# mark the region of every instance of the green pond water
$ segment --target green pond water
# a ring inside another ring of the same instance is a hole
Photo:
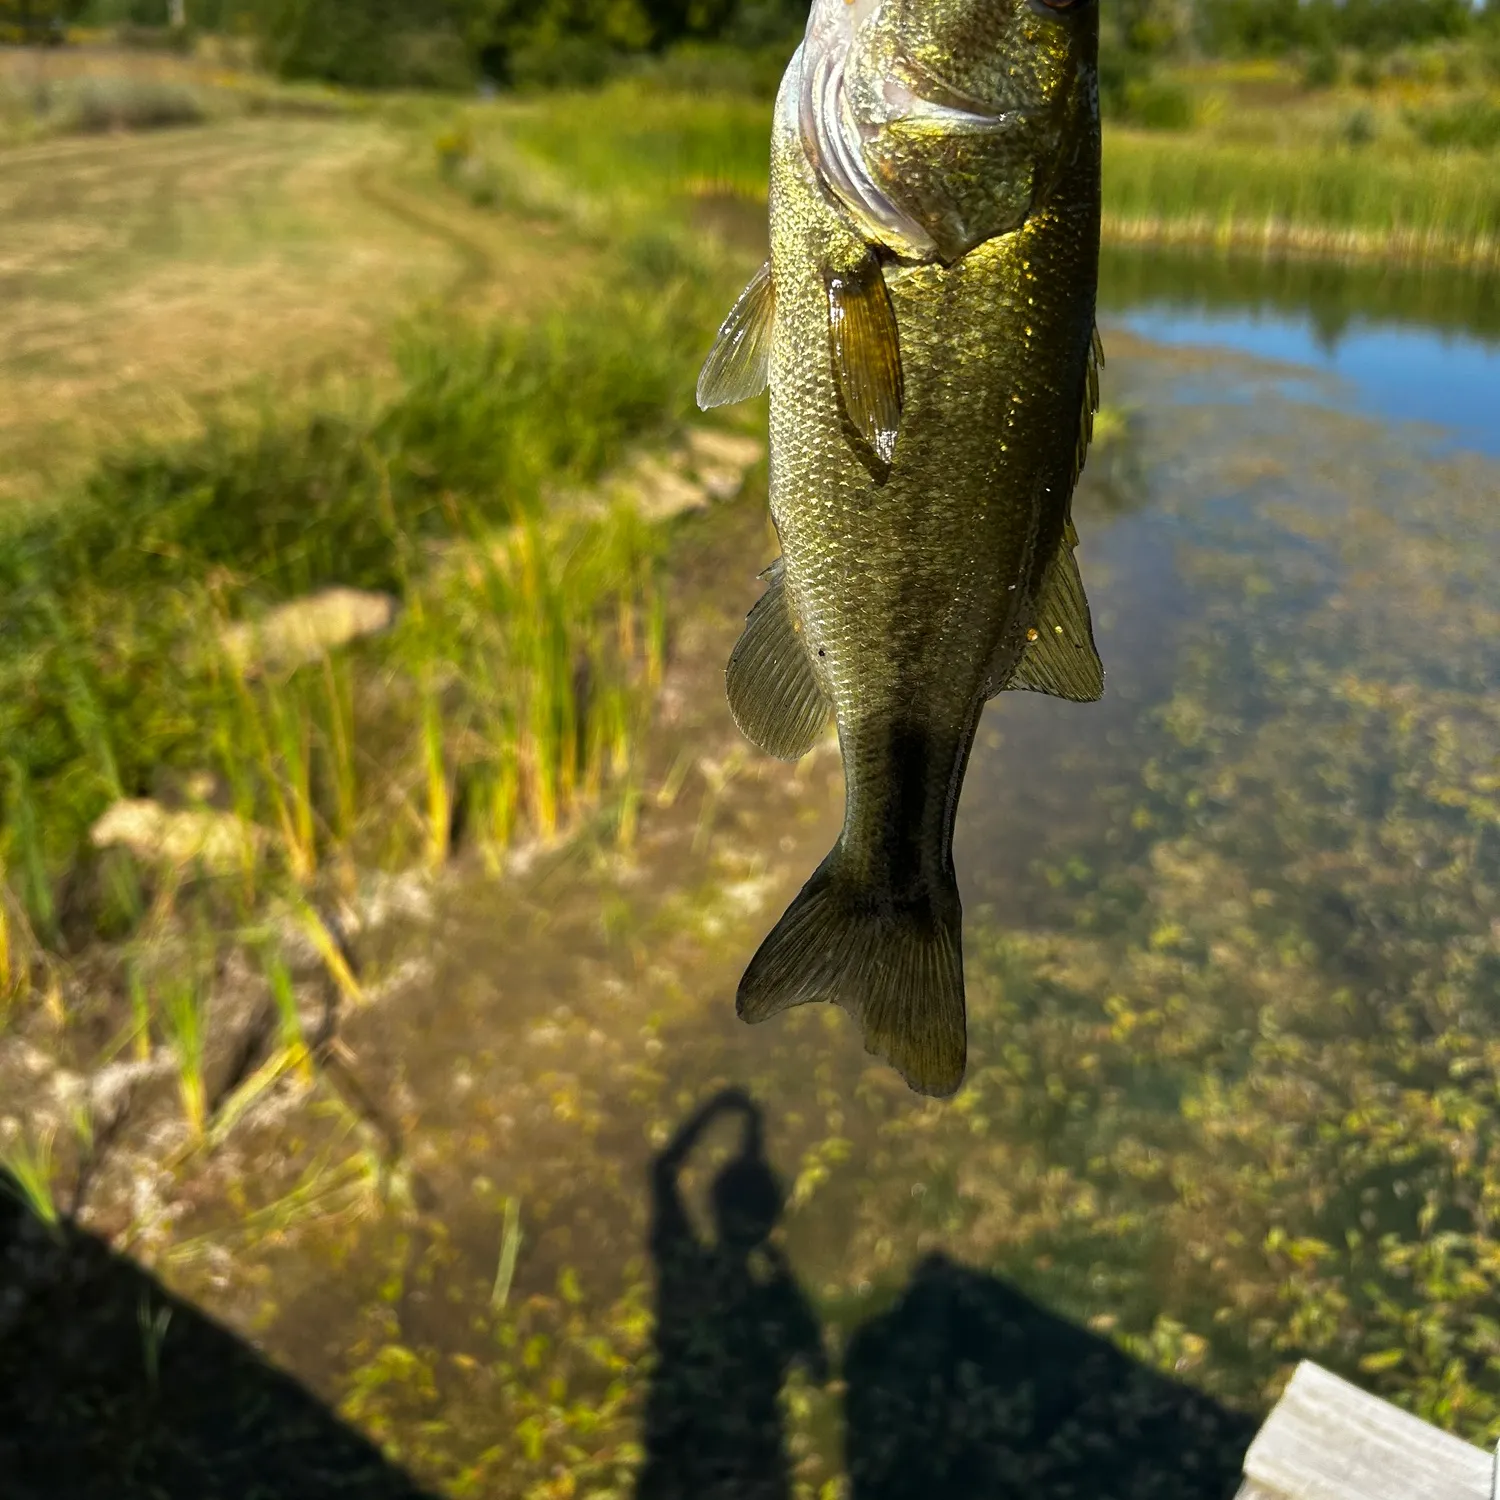
[[[628,860],[583,840],[500,885],[458,878],[438,891],[431,921],[388,924],[361,947],[379,1001],[349,1019],[342,1043],[395,1164],[379,1191],[289,1205],[311,1162],[355,1162],[357,1139],[315,1090],[253,1127],[174,1222],[141,1247],[175,1291],[223,1317],[431,1489],[466,1495],[1231,1496],[1247,1440],[1299,1358],[1310,1357],[1479,1444],[1500,1437],[1500,1099],[1500,463],[1482,413],[1500,404],[1495,288],[1452,278],[1423,281],[1107,256],[1102,297],[1107,401],[1125,412],[1123,432],[1092,455],[1074,513],[1108,689],[1095,706],[1009,693],[987,708],[964,791],[955,852],[965,900],[971,1066],[956,1100],[922,1101],[864,1054],[846,1017],[821,1007],[745,1028],[732,1002],[742,965],[836,834],[842,799],[836,752],[786,768],[740,742],[722,700],[722,663],[771,553],[759,495],[683,523],[674,551],[673,654],[637,848]]]

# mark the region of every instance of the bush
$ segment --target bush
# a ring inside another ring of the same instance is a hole
[[[84,133],[101,133],[116,130],[140,130],[175,127],[201,123],[208,117],[201,98],[193,89],[173,82],[123,78],[80,78],[60,111],[66,129]]]
[[[1500,107],[1486,99],[1480,98],[1466,101],[1445,109],[1419,112],[1411,111],[1406,115],[1408,126],[1423,144],[1434,149],[1463,149],[1488,151],[1500,146]]]
[[[521,90],[593,88],[602,85],[616,69],[619,59],[613,50],[595,38],[571,35],[523,43],[508,55],[508,83]]]
[[[59,0],[0,0],[0,45],[60,45],[65,39],[69,8]]]
[[[1122,118],[1126,121],[1149,129],[1166,130],[1188,130],[1195,122],[1195,109],[1191,94],[1180,85],[1166,81],[1148,79],[1126,85]]]
[[[196,35],[191,27],[154,26],[126,23],[114,29],[113,38],[117,45],[132,50],[168,52],[183,55],[191,54],[196,44]]]
[[[264,66],[286,79],[318,79],[357,88],[406,87],[469,89],[478,74],[473,52],[455,27],[445,23],[444,7],[418,5],[409,0],[257,0],[250,17]]]
[[[1341,69],[1338,55],[1330,46],[1313,49],[1304,59],[1302,70],[1302,85],[1309,90],[1321,90],[1335,86],[1339,81]]]
[[[1372,111],[1367,108],[1361,108],[1354,111],[1345,121],[1341,131],[1341,137],[1344,144],[1357,149],[1371,144],[1376,138],[1378,131],[1376,119]]]
[[[1123,119],[1127,112],[1127,95],[1131,88],[1150,79],[1151,67],[1149,60],[1140,54],[1128,49],[1114,46],[1106,47],[1101,44],[1099,63],[1099,89],[1102,113],[1109,118]]]
[[[668,91],[692,95],[716,95],[735,94],[758,99],[773,99],[796,43],[796,38],[786,38],[750,49],[711,43],[683,43],[660,56],[637,59],[630,71],[651,84]]]
[[[394,86],[454,92],[471,90],[477,80],[477,71],[473,58],[461,39],[451,31],[397,33],[389,42],[389,80]]]

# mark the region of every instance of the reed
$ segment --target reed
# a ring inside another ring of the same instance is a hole
[[[304,1082],[310,1082],[313,1074],[311,1053],[302,1024],[291,976],[279,954],[269,950],[263,960],[263,967],[277,1015],[280,1046]]]
[[[425,861],[429,869],[438,869],[448,860],[453,822],[453,789],[446,756],[442,698],[433,671],[423,673],[421,688],[420,731],[426,798],[426,840]]]
[[[55,1193],[56,1164],[53,1152],[53,1134],[49,1128],[34,1138],[25,1130],[10,1144],[0,1151],[0,1186],[32,1213],[55,1237],[61,1234],[61,1216]]]
[[[586,527],[540,525],[544,486],[576,490],[687,408],[703,332],[720,300],[686,260],[668,258],[666,283],[631,272],[617,301],[584,303],[542,325],[474,332],[436,323],[406,330],[397,354],[405,385],[389,402],[358,417],[317,412],[244,429],[215,424],[191,443],[135,450],[106,462],[77,501],[0,540],[0,791],[5,803],[5,860],[20,904],[44,944],[58,942],[58,881],[95,860],[88,829],[118,795],[139,795],[167,767],[179,782],[210,766],[220,773],[234,815],[271,833],[272,861],[298,888],[312,885],[333,862],[439,863],[448,856],[459,806],[493,853],[519,836],[556,837],[610,781],[596,758],[623,735],[616,697],[660,676],[661,620],[635,572],[640,529],[615,516]],[[329,583],[395,590],[410,608],[424,595],[437,623],[426,640],[403,626],[387,640],[287,669],[238,659],[216,645],[229,624]],[[74,904],[105,886],[108,910],[76,913],[113,933],[137,926],[149,897],[132,862],[111,852],[101,882],[69,884]],[[239,876],[241,900],[255,904],[264,874],[247,839]],[[608,650],[599,621],[620,611],[635,638]],[[416,812],[417,845],[389,812],[396,804]],[[521,539],[500,565],[483,560],[512,531]],[[469,559],[435,583],[435,558]],[[484,786],[489,810],[476,821],[475,788]],[[591,717],[599,705],[612,726],[604,733]],[[651,642],[642,678],[638,640]]]
[[[131,1032],[135,1054],[138,1060],[145,1061],[151,1056],[151,1029],[153,1010],[149,992],[137,965],[133,962],[127,964],[126,985],[132,1019]]]
[[[520,1220],[521,1201],[518,1196],[511,1195],[505,1198],[501,1244],[496,1274],[491,1293],[491,1308],[500,1313],[506,1307],[514,1277],[516,1263],[522,1239]]]
[[[638,80],[625,80],[599,93],[557,95],[506,120],[507,133],[523,148],[565,168],[568,179],[587,192],[607,197],[625,193],[652,203],[676,193],[717,193],[752,198],[764,196],[768,182],[771,103],[751,97],[666,90]],[[597,128],[600,117],[610,117],[613,127],[606,133]]]
[[[206,1034],[204,1020],[204,1000],[196,974],[170,978],[161,997],[158,1016],[163,1033],[175,1056],[180,1100],[193,1140],[202,1140],[207,1122],[207,1097],[204,1070]]]
[[[365,998],[364,992],[337,937],[316,908],[306,901],[299,901],[294,908],[297,922],[319,955],[340,993],[353,1005],[363,1005]]]
[[[1106,132],[1104,152],[1104,235],[1111,242],[1195,245],[1404,263],[1500,264],[1500,179],[1491,160],[1468,152],[1400,156],[1369,151],[1244,144],[1118,129]]]

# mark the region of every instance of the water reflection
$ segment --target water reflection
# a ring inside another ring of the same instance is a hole
[[[1147,306],[1182,311],[1236,312],[1260,319],[1277,318],[1310,323],[1320,347],[1330,352],[1352,328],[1374,324],[1440,335],[1464,335],[1484,343],[1500,342],[1500,272],[1466,273],[1447,267],[1353,264],[1314,259],[1300,260],[1105,246],[1101,254],[1099,305],[1102,313],[1115,317]]]
[[[1500,275],[1439,268],[1372,267],[1238,257],[1135,252],[1115,249],[1103,255],[1099,304],[1103,320],[1163,343],[1230,348],[1259,358],[1306,366],[1336,378],[1331,382],[1282,382],[1282,392],[1312,403],[1337,405],[1395,420],[1423,422],[1446,428],[1461,446],[1500,453],[1500,433],[1493,419],[1500,392]]]

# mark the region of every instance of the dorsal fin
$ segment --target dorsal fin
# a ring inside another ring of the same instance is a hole
[[[697,385],[697,403],[702,411],[752,398],[765,390],[768,381],[769,357],[774,320],[775,298],[768,259],[751,279],[726,318],[705,361]]]

